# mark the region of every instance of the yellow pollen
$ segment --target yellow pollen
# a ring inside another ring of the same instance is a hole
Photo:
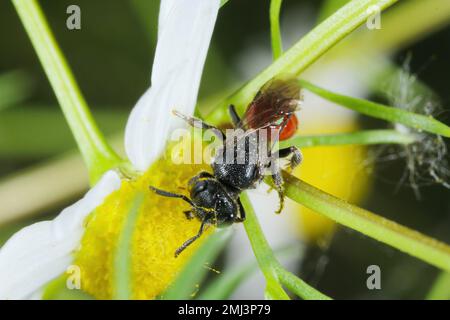
[[[140,210],[133,236],[131,257],[132,261],[132,281],[131,285],[134,299],[152,299],[163,292],[173,280],[191,255],[214,229],[210,227],[202,237],[183,252],[175,259],[174,252],[185,241],[197,233],[201,223],[196,219],[188,220],[183,212],[191,207],[181,199],[161,197],[148,190],[150,185],[164,190],[187,195],[187,186],[188,180],[201,171],[211,169],[208,165],[173,164],[170,160],[170,155],[168,151],[166,156],[154,163],[146,173],[134,180],[123,180],[120,189],[109,196],[102,205],[95,210],[86,221],[86,230],[81,243],[81,247],[76,256],[76,264],[81,268],[81,285],[83,290],[99,299],[110,299],[114,297],[115,288],[114,279],[114,260],[118,241],[126,216],[129,212],[130,204],[138,192],[145,193],[145,198]]]

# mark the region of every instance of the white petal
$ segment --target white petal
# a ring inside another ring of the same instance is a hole
[[[171,111],[175,109],[187,115],[193,114],[196,102],[202,71],[221,0],[162,0],[160,9],[159,36],[152,71],[152,85],[139,100],[133,110],[128,121],[125,134],[125,149],[130,160],[137,169],[143,171],[158,157],[164,148],[170,132],[174,129],[185,125],[182,121],[172,115]]]
[[[0,299],[23,299],[28,297],[49,281],[62,274],[72,262],[72,253],[78,246],[84,230],[83,223],[86,216],[102,203],[108,195],[119,188],[121,183],[120,178],[117,173],[110,171],[105,173],[99,182],[81,199],[74,204],[64,209],[54,220],[39,222],[24,228],[12,236],[0,250]]]
[[[166,23],[168,17],[173,8],[173,5],[176,4],[176,0],[162,0],[160,4],[159,18],[158,25],[158,37],[160,37],[162,33],[163,28]]]

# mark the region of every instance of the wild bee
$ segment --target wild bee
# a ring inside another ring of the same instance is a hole
[[[188,186],[190,197],[180,194],[169,192],[150,186],[151,190],[161,196],[179,198],[190,204],[191,209],[184,212],[188,219],[198,218],[201,222],[201,227],[197,234],[185,242],[175,251],[175,257],[202,235],[203,231],[210,225],[224,227],[245,220],[245,213],[239,198],[241,192],[248,189],[255,188],[263,178],[265,173],[268,169],[280,198],[280,206],[276,213],[281,212],[284,203],[283,182],[280,169],[277,163],[278,158],[285,158],[290,156],[290,168],[294,168],[302,162],[302,155],[296,147],[291,147],[272,152],[276,141],[288,138],[294,134],[298,123],[295,113],[298,109],[301,101],[301,89],[295,79],[272,79],[262,87],[249,105],[242,119],[238,115],[233,105],[228,106],[231,119],[234,128],[234,135],[225,135],[223,131],[200,120],[174,112],[178,116],[194,127],[213,131],[221,141],[211,165],[213,173],[201,172],[189,181]]]

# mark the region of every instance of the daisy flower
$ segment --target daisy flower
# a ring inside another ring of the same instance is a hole
[[[69,266],[75,265],[81,269],[81,288],[97,298],[113,298],[115,290],[113,280],[113,261],[119,235],[131,201],[139,192],[149,194],[148,185],[183,185],[200,166],[171,167],[160,157],[165,149],[169,134],[173,129],[185,125],[170,112],[174,108],[187,115],[193,114],[204,64],[221,0],[162,0],[160,7],[157,46],[152,71],[151,86],[138,101],[128,120],[125,133],[125,150],[134,170],[141,173],[131,180],[122,177],[120,173],[113,170],[106,172],[84,197],[64,210],[53,220],[36,223],[21,230],[11,237],[0,250],[0,299],[24,299],[38,296],[45,285],[65,272]],[[198,221],[188,221],[179,213],[185,206],[154,195],[146,195],[141,207],[134,235],[131,256],[133,263],[133,298],[153,298],[164,290],[199,243],[193,245],[180,258],[174,259],[173,252],[182,242],[197,232],[199,225]]]

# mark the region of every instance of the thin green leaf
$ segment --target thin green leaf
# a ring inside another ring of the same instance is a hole
[[[228,241],[232,233],[232,229],[230,228],[217,231],[208,238],[193,255],[179,274],[174,282],[170,286],[161,296],[162,299],[167,300],[176,300],[191,299],[198,290],[198,287],[206,276],[210,269],[208,267],[217,257]]]
[[[420,259],[443,270],[450,271],[450,246],[437,240],[424,235],[385,218],[379,216],[373,213],[348,203],[306,183],[283,171],[285,186],[285,192],[286,196],[310,209],[322,214],[327,217],[343,225],[360,232],[368,236],[391,246]]]
[[[426,298],[426,299],[431,300],[450,300],[450,273],[448,272],[441,272],[438,276]]]
[[[224,300],[228,299],[231,295],[239,286],[246,279],[259,269],[256,261],[252,262],[231,270],[227,270],[210,283],[196,298],[198,300]]]
[[[417,140],[415,135],[406,133],[401,133],[395,130],[364,130],[366,131],[361,131],[349,133],[331,134],[307,136],[303,136],[297,135],[290,139],[279,142],[279,148],[285,148],[291,146],[295,146],[299,148],[322,146],[354,145],[394,144],[401,144],[405,145],[413,143]]]
[[[267,298],[275,299],[288,299],[289,297],[281,286],[281,281],[287,287],[291,289],[295,289],[295,293],[300,297],[304,299],[329,299],[329,298],[293,275],[288,277],[284,268],[280,265],[268,243],[262,231],[252,206],[246,193],[245,192],[240,195],[241,202],[246,212],[246,218],[244,226],[258,264],[266,279],[266,289],[265,293]]]
[[[132,298],[132,254],[131,256],[132,248],[132,240],[135,227],[142,203],[144,199],[144,193],[138,193],[131,203],[130,209],[125,219],[122,231],[119,238],[114,261],[114,274],[115,292],[114,296],[116,300],[128,300]]]
[[[47,284],[42,294],[42,300],[95,300],[92,296],[79,289],[68,289],[67,284],[67,275],[65,274]]]
[[[357,98],[350,97],[335,93],[319,87],[305,80],[299,80],[301,86],[323,98],[360,113],[373,117],[395,123],[399,123],[412,128],[429,132],[447,137],[450,137],[450,128],[441,122],[431,117],[388,106]]]
[[[258,263],[261,269],[266,276],[270,278],[274,276],[273,271],[273,265],[275,258],[273,253],[262,231],[255,213],[247,194],[243,192],[240,197],[240,199],[246,213],[246,219],[244,222],[244,226],[256,257]]]
[[[251,262],[229,269],[217,276],[201,293],[196,299],[201,300],[227,300],[239,286],[243,282],[254,274],[258,270],[258,265],[256,261],[251,261]],[[295,260],[299,258],[299,250],[298,246],[290,246],[290,247],[274,251],[276,258],[288,258],[291,260]]]
[[[290,272],[284,269],[280,269],[276,272],[278,272],[278,276],[282,284],[286,286],[290,291],[294,293],[298,296],[304,299],[317,300],[331,300],[331,298],[325,295],[318,291]]]
[[[225,100],[210,114],[204,119],[208,122],[213,123],[218,123],[227,118],[227,109],[230,104],[235,104],[239,112],[243,113],[245,108],[258,91],[267,81],[280,74],[287,73],[298,75],[347,35],[367,20],[370,15],[369,8],[375,5],[384,10],[399,0],[353,0],[333,15],[311,31],[263,71],[249,82]]]
[[[282,2],[282,0],[271,0],[270,7],[270,21],[271,35],[271,39],[273,58],[275,60],[279,58],[283,52],[282,40],[281,36],[280,25],[280,13]]]
[[[244,226],[255,256],[259,266],[264,275],[267,284],[267,288],[266,292],[272,292],[272,299],[275,295],[284,299],[290,299],[286,293],[282,294],[284,290],[278,282],[277,276],[275,270],[275,266],[277,262],[271,249],[262,231],[250,201],[246,193],[244,192],[240,195],[240,199],[246,213],[246,219],[244,222]]]
[[[268,279],[264,293],[264,296],[266,300],[290,300],[289,296],[286,293],[278,281],[273,279]]]
[[[99,130],[82,95],[73,75],[50,29],[37,0],[14,0],[12,1],[30,39],[55,93],[87,166],[93,183],[106,171],[117,166],[121,163],[120,159],[106,142],[102,134]]]

